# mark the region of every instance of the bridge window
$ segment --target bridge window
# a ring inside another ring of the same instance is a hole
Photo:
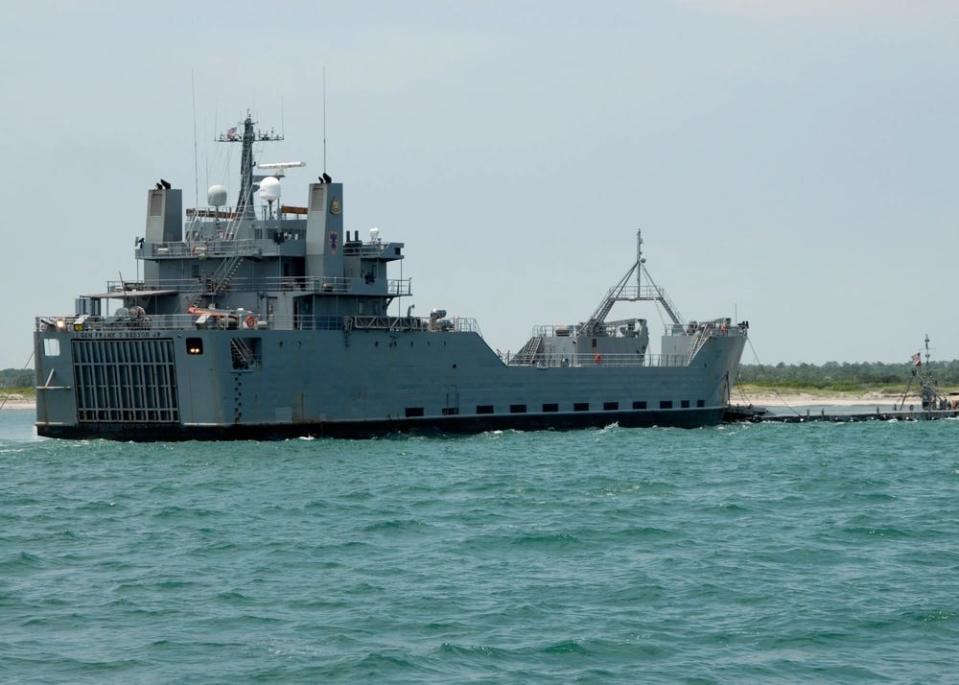
[[[705,405],[705,401],[701,399],[699,400],[697,400],[696,406],[699,408],[703,408]]]
[[[546,403],[542,405],[542,411],[545,413],[553,413],[558,412],[558,403]]]
[[[406,407],[405,410],[405,417],[420,417],[424,416],[424,411],[423,407]]]
[[[442,409],[442,413],[444,416],[457,415],[459,414],[459,407],[445,407]]]
[[[44,338],[43,341],[44,355],[48,357],[55,357],[60,355],[60,347],[59,340],[55,338]]]
[[[510,413],[526,413],[527,409],[527,405],[523,404],[511,404],[510,407]]]
[[[589,411],[589,403],[583,402],[579,403],[574,403],[573,407],[575,411],[579,412],[580,411]]]
[[[494,405],[477,405],[476,410],[476,414],[494,414]]]
[[[647,407],[647,402],[645,401],[633,401],[632,406],[633,409],[646,409]]]
[[[681,403],[681,408],[689,408],[690,406],[690,401],[688,400],[682,400]]]
[[[619,402],[604,402],[603,407],[604,410],[619,410]]]
[[[186,338],[186,350],[188,355],[199,355],[203,354],[203,342],[202,338],[194,337]]]
[[[671,409],[673,406],[673,402],[668,400],[664,400],[659,402],[660,409]]]

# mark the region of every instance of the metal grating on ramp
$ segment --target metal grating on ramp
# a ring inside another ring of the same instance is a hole
[[[173,339],[105,339],[83,340],[73,339],[72,344],[78,415],[79,422],[177,422],[179,418]]]

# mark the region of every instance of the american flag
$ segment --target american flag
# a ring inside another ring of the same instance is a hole
[[[912,357],[912,361],[914,365],[914,366],[919,367],[921,366],[921,357],[920,353],[916,352]]]

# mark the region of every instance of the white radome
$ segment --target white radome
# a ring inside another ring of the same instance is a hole
[[[227,205],[227,189],[222,185],[217,185],[209,186],[208,193],[208,205],[214,207],[219,207]]]
[[[270,176],[260,180],[260,185],[259,194],[262,199],[268,202],[272,202],[279,199],[281,191],[281,185],[279,180],[276,177]]]

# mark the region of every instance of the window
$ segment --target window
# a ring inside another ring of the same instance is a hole
[[[424,409],[421,407],[407,407],[405,410],[405,417],[422,417],[424,414]]]
[[[647,402],[645,401],[633,401],[632,406],[634,410],[637,409],[646,409],[647,407]]]
[[[528,407],[524,404],[511,404],[510,407],[510,413],[526,413]]]
[[[661,409],[671,409],[673,405],[673,401],[663,400],[665,401],[660,401],[659,405]]]
[[[188,355],[199,355],[203,354],[203,338],[191,337],[186,339],[186,350]]]
[[[442,413],[444,416],[457,415],[459,414],[459,407],[445,407],[442,409]]]
[[[696,404],[697,408],[703,408],[705,405],[705,401],[701,399],[699,399]]]
[[[553,413],[558,412],[558,403],[546,403],[542,405],[542,411],[545,413]]]
[[[690,406],[690,401],[688,400],[681,400],[681,408],[689,408]]]
[[[573,407],[575,411],[579,412],[580,411],[589,411],[589,403],[584,403],[574,403]]]
[[[478,405],[476,408],[476,414],[494,414],[494,409],[493,405]]]
[[[604,402],[603,407],[604,410],[619,410],[619,402]]]
[[[43,338],[44,355],[48,357],[55,357],[60,355],[60,349],[59,340],[55,338]]]

